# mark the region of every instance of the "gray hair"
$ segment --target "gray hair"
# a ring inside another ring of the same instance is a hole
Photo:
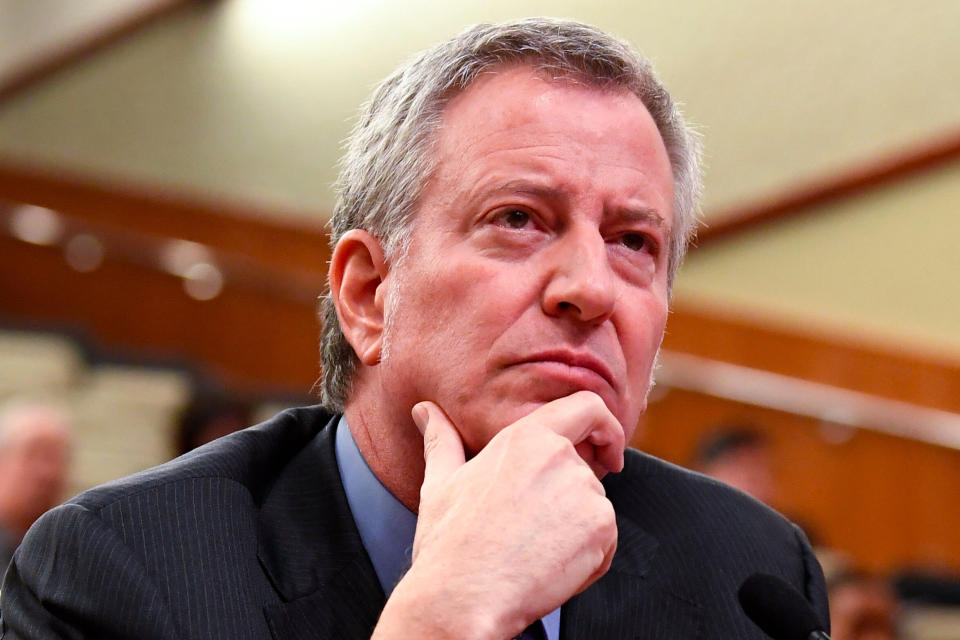
[[[598,88],[627,90],[639,97],[651,115],[664,142],[674,175],[674,221],[668,259],[668,281],[670,286],[695,229],[701,180],[699,141],[646,60],[624,42],[586,24],[556,19],[533,18],[499,24],[483,24],[470,27],[450,40],[418,54],[383,81],[363,108],[347,143],[336,188],[338,197],[330,223],[332,248],[349,229],[364,229],[381,240],[388,262],[402,257],[408,245],[414,212],[420,194],[436,166],[432,146],[448,100],[469,87],[481,74],[502,66],[527,65],[549,77],[570,80]],[[330,295],[321,301],[321,314],[324,324],[321,341],[322,403],[332,410],[343,410],[359,360],[343,334]]]

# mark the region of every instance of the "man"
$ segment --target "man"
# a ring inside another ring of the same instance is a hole
[[[736,605],[736,587],[753,571],[776,573],[805,591],[825,617],[822,577],[800,532],[768,509],[713,482],[625,448],[645,403],[666,318],[669,288],[693,226],[698,177],[696,145],[669,97],[642,60],[625,45],[592,28],[564,21],[532,20],[475,27],[417,57],[384,81],[363,111],[346,153],[332,225],[333,250],[323,344],[324,409],[296,410],[210,445],[157,470],[93,491],[47,516],[20,548],[1,602],[9,627],[28,638],[514,638],[762,638]]]
[[[899,605],[895,592],[886,581],[874,576],[852,570],[845,570],[828,580],[828,592],[830,607],[834,620],[832,637],[836,640],[896,640],[899,636]]]
[[[763,434],[750,425],[724,424],[710,431],[698,447],[695,463],[695,468],[705,474],[742,491],[768,505],[775,505],[777,497],[776,484],[773,461],[768,440]]]
[[[70,429],[66,416],[61,412],[46,404],[22,401],[9,401],[0,410],[0,573],[4,572],[9,564],[14,551],[24,535],[37,518],[62,500],[69,467],[70,447]]]

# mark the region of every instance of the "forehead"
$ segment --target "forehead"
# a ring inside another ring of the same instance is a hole
[[[554,78],[532,68],[518,65],[483,74],[468,88],[451,99],[444,110],[433,148],[434,168],[425,185],[425,193],[438,190],[464,192],[488,187],[484,182],[498,180],[504,185],[524,174],[548,177],[555,187],[570,187],[570,192],[598,189],[630,198],[637,194],[662,196],[656,207],[668,222],[672,219],[673,175],[666,149],[654,120],[638,96],[623,87],[603,88],[567,77]]]
[[[523,65],[513,65],[492,68],[480,74],[471,84],[448,100],[443,110],[438,139],[443,139],[459,121],[466,120],[471,126],[455,131],[460,137],[472,133],[484,135],[484,125],[497,125],[499,120],[512,115],[524,115],[523,120],[531,122],[543,119],[545,115],[558,116],[562,114],[564,104],[588,99],[597,104],[607,103],[611,112],[629,105],[636,111],[634,120],[619,123],[624,126],[635,124],[657,126],[638,96],[625,87],[594,81],[586,77]],[[662,145],[662,140],[656,131],[656,138]]]

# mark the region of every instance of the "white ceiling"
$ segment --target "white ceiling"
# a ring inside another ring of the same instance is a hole
[[[937,134],[960,124],[960,2],[939,0],[907,4],[890,1],[814,0],[798,1],[741,0],[736,3],[466,0],[458,3],[418,0],[406,2],[271,0],[227,0],[182,11],[0,105],[0,154],[198,193],[271,205],[291,215],[323,216],[329,209],[336,159],[353,113],[372,85],[404,57],[474,22],[545,13],[584,19],[625,37],[650,56],[705,138],[708,164],[706,204],[709,212],[751,199]],[[18,6],[35,26],[38,13],[66,22],[65,8],[77,4],[53,0],[0,0],[0,10]],[[97,0],[116,9],[133,1]],[[0,52],[18,47],[0,38]]]
[[[78,2],[59,0],[0,0],[0,86],[16,72],[35,61],[64,46],[83,38],[87,34],[126,16],[132,11],[156,3],[152,0],[85,0]]]

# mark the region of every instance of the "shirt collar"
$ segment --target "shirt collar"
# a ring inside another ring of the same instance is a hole
[[[358,529],[364,547],[370,558],[384,593],[388,597],[410,565],[417,517],[387,490],[368,466],[353,438],[344,415],[339,422],[335,437],[336,458],[348,503]]]

